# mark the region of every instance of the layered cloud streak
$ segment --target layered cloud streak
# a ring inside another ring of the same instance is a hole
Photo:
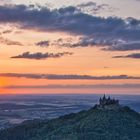
[[[10,58],[18,59],[22,58],[27,59],[34,59],[38,60],[52,58],[59,58],[66,55],[72,55],[73,53],[72,52],[68,52],[56,53],[43,53],[39,52],[35,53],[25,52],[23,54],[15,56],[13,56]]]
[[[18,86],[20,85],[14,85],[6,86],[3,88],[16,89],[25,89],[23,88],[28,89],[34,89],[32,88],[37,89],[41,89],[39,88],[44,89],[51,88],[55,89],[56,87],[56,89],[61,88],[140,88],[140,84],[98,84],[96,85],[34,85],[36,86],[32,85],[24,85]]]
[[[0,76],[3,77],[9,77],[24,78],[39,79],[43,79],[58,80],[111,80],[115,79],[113,80],[117,79],[115,80],[120,79],[133,79],[137,80],[135,79],[140,79],[140,77],[130,76],[126,75],[122,75],[108,76],[100,76],[84,75],[78,75],[74,74],[76,75],[72,74],[70,75],[66,75],[50,74],[38,74],[22,73],[0,73]]]

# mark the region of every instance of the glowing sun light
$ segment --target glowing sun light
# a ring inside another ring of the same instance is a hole
[[[0,87],[2,87],[6,86],[6,81],[4,79],[0,78]]]

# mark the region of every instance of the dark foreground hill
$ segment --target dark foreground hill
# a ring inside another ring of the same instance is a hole
[[[34,121],[26,123],[23,124],[14,128],[7,129],[0,132],[0,140],[140,140],[140,114],[134,111],[127,107],[124,107],[112,109],[100,109],[96,107],[93,108],[87,111],[83,111],[79,112],[79,113],[66,115],[57,119],[55,119],[47,121]]]

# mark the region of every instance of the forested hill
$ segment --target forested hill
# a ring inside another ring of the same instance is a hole
[[[92,108],[87,111],[82,111],[78,113],[66,115],[61,117],[60,118],[47,121],[32,121],[12,128],[0,131],[0,140],[140,140],[140,114],[132,110],[128,107],[123,107],[115,109],[100,109],[96,107]]]

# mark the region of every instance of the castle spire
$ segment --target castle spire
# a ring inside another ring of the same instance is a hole
[[[106,99],[106,97],[104,93],[103,99]]]

